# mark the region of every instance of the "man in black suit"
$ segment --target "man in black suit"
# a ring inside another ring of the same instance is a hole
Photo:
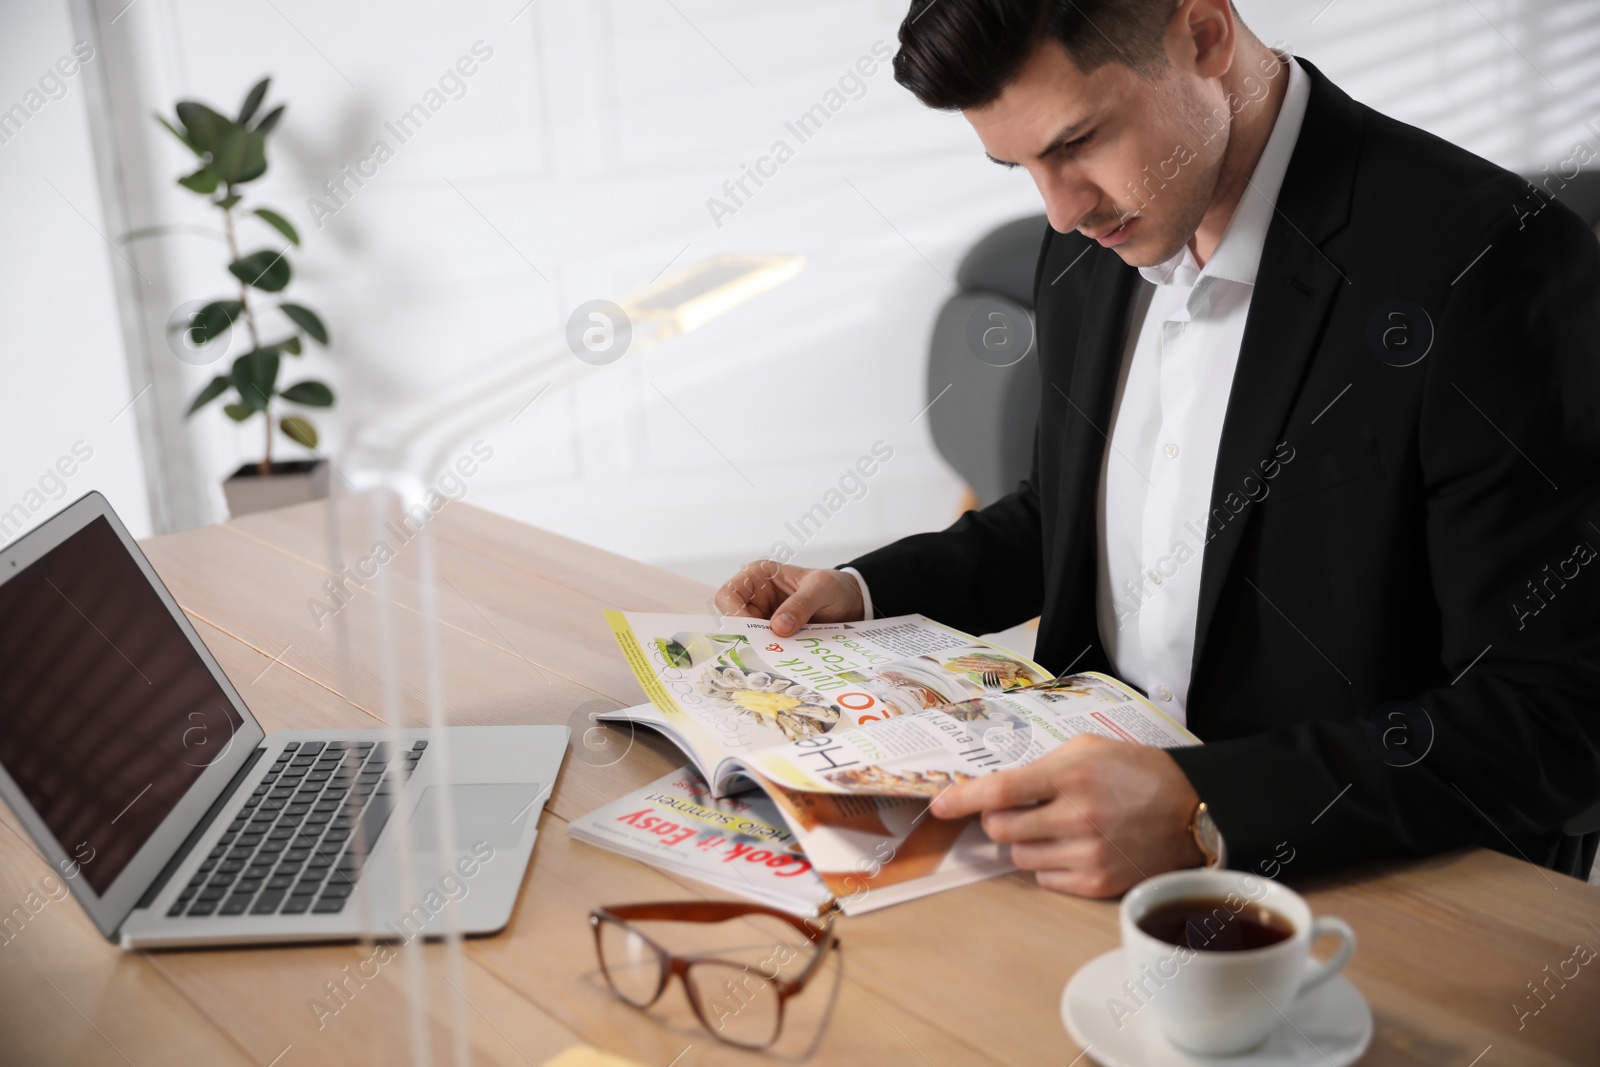
[[[1036,659],[1053,670],[1107,670],[1138,686],[1206,742],[1172,752],[1080,736],[1036,763],[951,788],[933,805],[944,818],[983,812],[984,828],[1047,888],[1106,897],[1161,871],[1209,863],[1272,874],[1482,845],[1577,875],[1593,860],[1596,837],[1563,832],[1600,797],[1600,252],[1590,231],[1546,189],[1351,100],[1312,65],[1263,45],[1223,0],[915,0],[901,29],[895,77],[931,107],[962,110],[995,162],[1028,169],[1051,220],[1035,273],[1040,408],[1033,472],[1012,494],[936,533],[911,536],[832,571],[752,563],[717,593],[721,611],[769,617],[781,635],[803,624],[920,612],[973,632],[995,632],[1040,614]]]

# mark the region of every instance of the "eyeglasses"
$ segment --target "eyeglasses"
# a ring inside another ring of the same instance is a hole
[[[786,1002],[805,988],[830,950],[840,945],[833,931],[833,912],[818,920],[805,920],[759,904],[685,901],[595,908],[589,915],[602,972],[613,994],[640,1010],[656,1003],[673,975],[681,979],[697,1019],[713,1036],[736,1047],[757,1050],[772,1046],[781,1030]],[[755,966],[710,955],[675,955],[634,927],[633,922],[719,923],[752,916],[773,916],[804,935],[816,951],[796,977],[784,977],[781,969],[795,959],[795,950],[782,940],[774,944],[770,954]]]

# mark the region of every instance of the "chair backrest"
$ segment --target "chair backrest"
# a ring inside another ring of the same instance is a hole
[[[936,449],[967,483],[983,506],[1012,491],[1029,470],[1039,400],[1037,354],[1033,350],[1032,283],[1047,220],[1040,215],[1008,222],[983,236],[965,256],[957,272],[958,291],[939,311],[932,334],[927,371],[928,416]]]
[[[1572,210],[1592,228],[1600,227],[1600,169],[1581,170],[1572,178],[1563,178],[1557,173],[1524,175],[1530,182],[1538,186],[1541,193],[1548,192]]]

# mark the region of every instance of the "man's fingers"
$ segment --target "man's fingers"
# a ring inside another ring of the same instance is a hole
[[[773,599],[760,581],[756,580],[747,567],[717,591],[714,600],[717,609],[726,615],[756,617],[764,617]]]
[[[1039,885],[1044,888],[1090,898],[1103,898],[1118,895],[1143,879],[1143,874],[1106,839],[1094,836],[1051,841],[1028,842],[1011,845],[1010,857],[1020,870],[1034,872]]]
[[[994,841],[1008,843],[1055,839],[1082,831],[1078,825],[1082,820],[1072,818],[1070,808],[1064,812],[1058,798],[1031,806],[986,810],[982,820],[985,833]]]
[[[715,593],[713,598],[716,609],[726,615],[744,617],[764,617],[781,596],[782,591],[776,587],[774,580],[780,576],[780,565],[770,560],[758,560],[747,564]]]
[[[718,590],[713,599],[718,610],[729,616],[772,618],[774,633],[786,638],[810,621],[833,622],[860,620],[863,616],[860,590],[852,578],[832,570],[810,570],[770,560],[759,560],[748,564]]]
[[[725,615],[734,616],[752,616],[756,614],[739,579],[735,578],[726,583],[715,592],[713,602],[716,610]]]
[[[941,818],[958,818],[981,811],[1015,807],[1045,799],[1055,792],[1047,777],[1033,766],[1023,766],[990,774],[981,778],[960,783],[948,789],[934,799],[932,813]]]
[[[1118,896],[1140,880],[1123,874],[1090,869],[1041,869],[1036,872],[1036,880],[1042,888],[1071,895],[1094,899],[1104,899]]]
[[[1064,838],[1062,839],[1021,842],[1012,845],[1010,851],[1012,860],[1021,870],[1039,872],[1052,870],[1077,871],[1098,869],[1101,859],[1096,841],[1088,838]]]
[[[812,570],[805,573],[790,596],[778,606],[772,617],[773,631],[779,636],[789,636],[820,613],[830,617],[838,614],[840,595],[833,571]]]
[[[780,604],[772,616],[772,627],[775,634],[781,637],[791,636],[811,619],[818,607],[818,598],[816,590],[810,583],[802,582],[799,589]]]

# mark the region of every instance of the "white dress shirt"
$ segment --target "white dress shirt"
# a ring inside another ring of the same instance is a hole
[[[1309,95],[1309,79],[1298,63],[1289,58],[1287,91],[1268,141],[1239,204],[1214,253],[1202,268],[1187,245],[1160,265],[1139,268],[1145,283],[1135,298],[1103,465],[1098,506],[1098,633],[1118,677],[1145,690],[1150,699],[1179,722],[1186,722],[1186,697],[1192,669],[1201,573],[1212,487],[1241,480],[1253,471],[1216,470],[1221,432],[1262,249],[1280,187],[1300,131]]]
[[[1221,431],[1259,260],[1280,187],[1301,128],[1309,96],[1309,78],[1295,60],[1282,54],[1289,77],[1286,94],[1268,141],[1232,219],[1211,258],[1200,268],[1187,245],[1164,263],[1139,269],[1146,282],[1135,295],[1102,471],[1098,504],[1098,631],[1117,677],[1145,690],[1153,702],[1182,724],[1192,663],[1205,532]],[[860,573],[846,566],[861,588],[867,619],[872,619],[870,594]]]

